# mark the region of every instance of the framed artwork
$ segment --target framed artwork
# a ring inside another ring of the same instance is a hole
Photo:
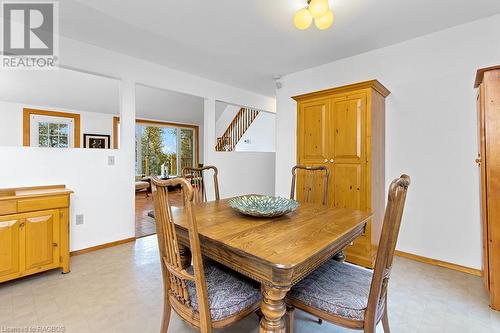
[[[83,137],[84,144],[84,148],[101,149],[110,149],[110,135],[90,134],[84,134]]]

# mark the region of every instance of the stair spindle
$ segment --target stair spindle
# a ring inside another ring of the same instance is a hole
[[[224,133],[220,138],[217,138],[216,151],[233,151],[238,143],[252,124],[255,119],[258,115],[259,111],[252,108],[247,108],[241,107],[240,109],[233,119]]]

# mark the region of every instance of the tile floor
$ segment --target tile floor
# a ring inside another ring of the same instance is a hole
[[[67,332],[111,332],[155,333],[159,331],[162,308],[162,293],[160,269],[155,235],[139,239],[135,242],[79,256],[72,258],[72,273],[62,276],[59,271],[48,272],[19,280],[0,284],[0,332],[6,332],[6,327],[47,326],[64,326]],[[489,309],[480,278],[399,258],[396,259],[389,291],[389,309],[391,326],[394,333],[473,332],[500,332],[500,314]],[[352,332],[325,323],[321,326],[313,322],[313,317],[298,312],[295,324],[297,333],[324,332]],[[231,328],[215,331],[222,333],[258,332],[258,319],[252,315]],[[197,332],[185,324],[174,314],[170,324],[170,332],[188,333]],[[379,326],[379,333],[384,331]]]

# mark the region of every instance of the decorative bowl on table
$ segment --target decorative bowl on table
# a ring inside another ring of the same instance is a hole
[[[229,200],[229,205],[235,210],[243,214],[258,217],[276,217],[284,215],[293,211],[298,207],[298,202],[294,200],[281,197],[277,197],[261,195],[246,195],[233,198]]]

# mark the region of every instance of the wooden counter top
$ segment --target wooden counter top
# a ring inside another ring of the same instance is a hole
[[[46,196],[50,196],[65,195],[73,193],[73,191],[69,189],[64,185],[51,185],[49,186],[23,187],[18,188],[14,188],[0,189],[0,201],[9,200],[13,200],[21,198],[37,197]]]

